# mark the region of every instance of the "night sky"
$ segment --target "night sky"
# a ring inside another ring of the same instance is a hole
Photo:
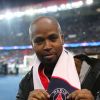
[[[24,6],[30,4],[28,5],[32,4],[41,3],[41,2],[50,1],[48,0],[0,0],[0,10],[7,8],[19,7]]]

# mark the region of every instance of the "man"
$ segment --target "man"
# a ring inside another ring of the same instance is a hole
[[[31,42],[32,42],[33,50],[35,51],[34,58],[34,64],[32,70],[24,77],[19,86],[19,90],[17,96],[17,100],[45,100],[49,99],[54,100],[64,100],[68,99],[77,100],[94,100],[94,98],[92,94],[89,90],[85,89],[80,89],[80,84],[78,75],[75,67],[74,60],[71,54],[63,48],[63,42],[64,44],[63,36],[61,33],[61,29],[59,24],[56,19],[49,17],[40,17],[35,20],[32,23],[29,30]]]

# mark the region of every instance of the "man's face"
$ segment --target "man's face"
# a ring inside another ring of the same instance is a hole
[[[58,25],[48,21],[49,20],[44,20],[46,21],[40,21],[35,24],[35,30],[33,34],[33,37],[32,42],[33,48],[41,62],[45,64],[55,64],[57,61],[59,57],[62,52],[63,44],[63,39],[58,28]]]

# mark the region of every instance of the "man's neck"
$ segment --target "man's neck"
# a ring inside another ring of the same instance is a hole
[[[49,79],[50,79],[54,69],[55,65],[49,65],[51,64],[47,65],[44,67],[44,72]]]

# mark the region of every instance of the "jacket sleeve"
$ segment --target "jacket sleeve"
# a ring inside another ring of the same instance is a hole
[[[34,90],[33,84],[32,73],[31,71],[26,74],[26,75],[21,81],[19,85],[19,89],[17,95],[16,96],[16,100],[27,100],[28,98],[28,94],[29,96],[30,91]]]
[[[25,92],[24,94],[24,91],[22,87],[22,83],[19,84],[19,88],[16,98],[16,100],[26,100],[24,96]]]

